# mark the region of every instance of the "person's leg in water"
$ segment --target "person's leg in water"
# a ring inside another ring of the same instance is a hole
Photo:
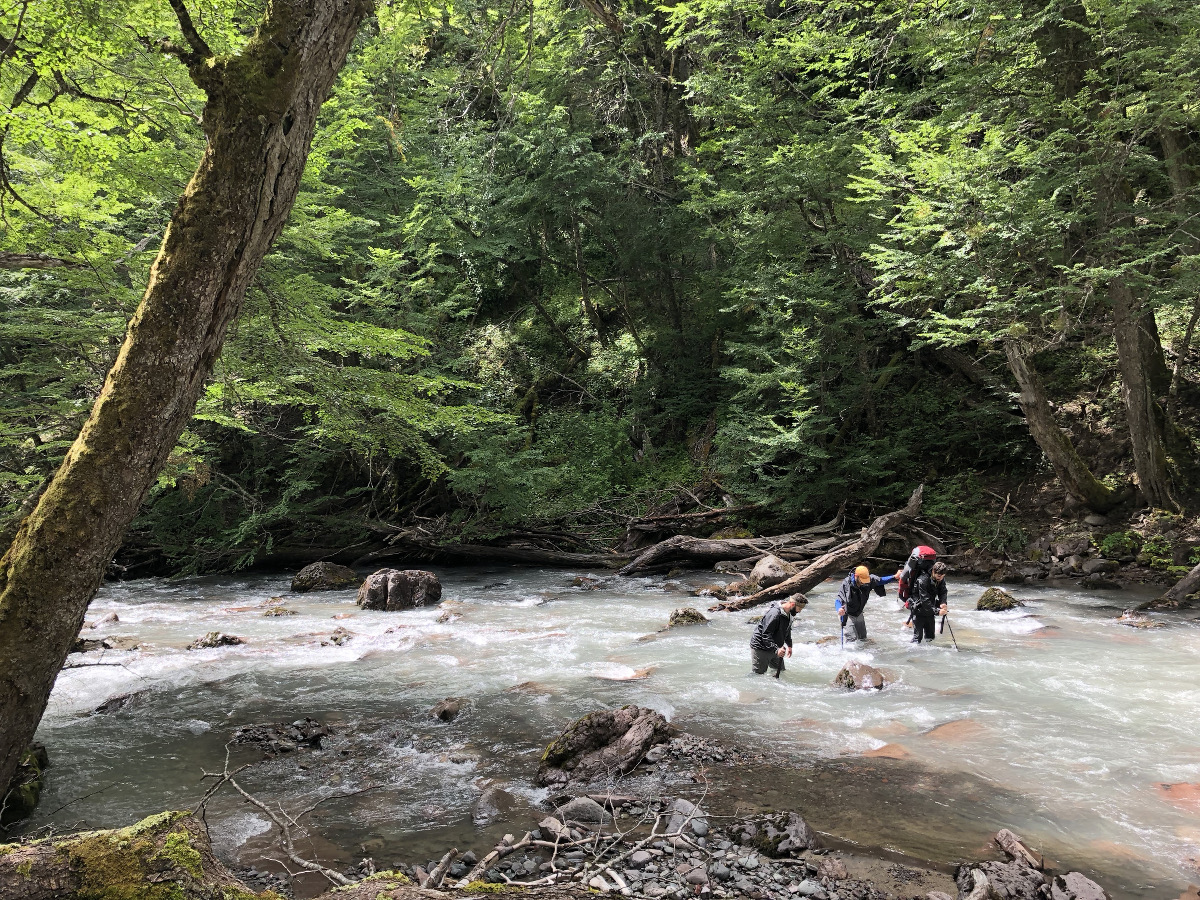
[[[915,615],[913,619],[913,637],[911,642],[920,643],[924,640],[932,641],[934,638],[934,615]]]
[[[854,636],[851,637],[851,640],[865,641],[867,638],[867,633],[864,614],[860,614],[856,616],[849,616],[848,620],[853,626]]]

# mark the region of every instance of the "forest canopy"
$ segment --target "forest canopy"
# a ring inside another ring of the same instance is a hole
[[[847,499],[859,507],[899,505],[922,480],[942,509],[969,501],[990,478],[1056,479],[1072,502],[1103,510],[1131,497],[1165,510],[1187,507],[1196,493],[1198,263],[1197,118],[1200,12],[1192,2],[683,2],[663,5],[597,0],[469,0],[463,3],[382,3],[364,26],[322,115],[290,221],[254,280],[204,396],[129,534],[129,565],[198,571],[245,567],[296,547],[344,549],[414,526],[433,539],[479,539],[641,512],[682,488],[761,507],[759,515],[784,523],[826,519]],[[0,5],[0,527],[7,536],[58,466],[101,390],[174,208],[204,148],[203,96],[162,36],[179,28],[168,4],[44,1]],[[188,3],[215,53],[237,48],[264,12],[262,2]]]

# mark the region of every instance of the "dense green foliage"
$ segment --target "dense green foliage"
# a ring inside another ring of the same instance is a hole
[[[663,6],[555,0],[468,0],[450,5],[380,4],[327,106],[291,223],[257,280],[206,396],[138,522],[132,541],[182,567],[229,568],[295,547],[341,548],[416,522],[432,535],[483,535],[640,510],[679,486],[714,485],[740,502],[768,501],[777,525],[828,515],[846,497],[860,507],[894,504],[925,479],[944,505],[975,492],[979,477],[1046,477],[1041,455],[1013,405],[1002,345],[1015,340],[1036,360],[1076,442],[1099,474],[1120,482],[1133,476],[1106,290],[1119,277],[1154,316],[1176,376],[1154,382],[1177,498],[1192,496],[1197,370],[1189,351],[1200,247],[1194,223],[1200,11],[1182,0],[806,3],[693,0]],[[179,27],[158,5],[60,1],[0,8],[0,109],[4,227],[0,253],[43,253],[85,266],[0,270],[0,522],[11,521],[54,469],[98,392],[173,205],[202,150],[193,93],[179,63],[155,47]],[[198,26],[215,46],[234,43],[258,14],[253,3],[191,4]]]

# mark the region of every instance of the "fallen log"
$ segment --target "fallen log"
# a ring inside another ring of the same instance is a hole
[[[1188,596],[1200,592],[1200,564],[1198,564],[1175,585],[1160,597],[1142,604],[1138,609],[1175,609],[1186,604]]]
[[[834,530],[840,525],[844,510],[844,503],[835,518],[828,523],[780,535],[754,538],[706,539],[677,534],[646,549],[619,571],[623,575],[634,574],[652,567],[674,562],[689,562],[699,564],[711,564],[719,561],[756,559],[769,553],[791,560],[798,556],[803,558],[825,548],[840,539],[836,536],[802,544],[798,543],[816,534]]]
[[[158,814],[124,829],[59,836],[23,843],[0,845],[0,900],[69,900],[102,897],[173,898],[177,900],[210,900],[214,897],[257,897],[214,857],[204,824],[182,811]]]
[[[739,610],[810,590],[831,574],[843,572],[874,552],[885,535],[891,530],[915,517],[921,506],[923,491],[923,484],[914,491],[905,507],[876,518],[868,527],[864,528],[859,538],[837,547],[813,561],[797,574],[774,586],[749,596],[723,602],[711,607],[709,611],[728,611]]]
[[[496,547],[484,545],[461,544],[434,545],[414,542],[367,553],[354,560],[353,566],[365,565],[384,560],[407,558],[426,560],[435,559],[449,559],[473,562],[494,561],[511,562],[550,566],[617,569],[630,561],[632,554],[610,553],[582,553],[531,548]]]

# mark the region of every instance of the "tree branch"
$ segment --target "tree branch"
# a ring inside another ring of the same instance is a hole
[[[170,0],[170,4],[179,22],[182,33],[192,51],[187,62],[197,62],[212,58],[215,54],[197,30],[183,1],[184,0]]]

